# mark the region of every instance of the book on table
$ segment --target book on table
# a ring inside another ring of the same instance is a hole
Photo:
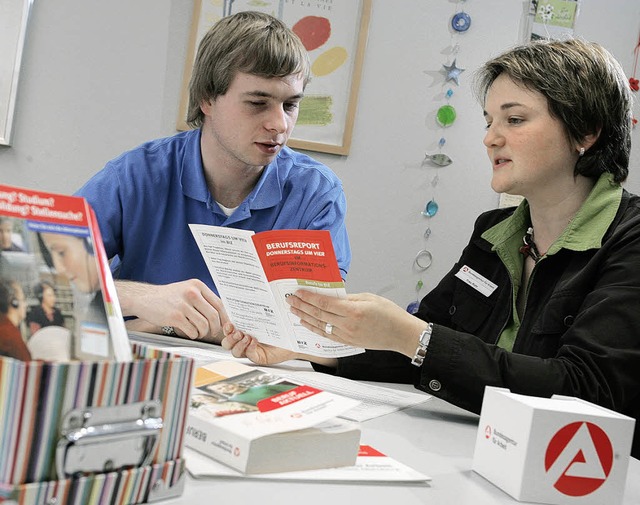
[[[340,298],[346,297],[346,290],[336,258],[329,230],[272,230],[258,233],[231,228],[191,224],[190,227],[231,320],[237,328],[264,343],[306,354],[324,357],[340,357],[360,353],[365,350],[338,343],[305,328],[291,312],[285,300],[300,288]]]
[[[4,185],[0,185],[0,218],[3,241],[0,253],[0,282],[23,289],[26,307],[19,319],[17,326],[33,358],[54,361],[81,360],[107,360],[128,361],[132,359],[131,348],[95,215],[84,198]]]
[[[289,380],[261,368],[246,365],[236,361],[219,361],[196,368],[185,439],[186,446],[246,474],[256,474],[336,467],[353,465],[357,457],[361,433],[359,424],[339,418],[340,414],[357,405],[357,401]]]

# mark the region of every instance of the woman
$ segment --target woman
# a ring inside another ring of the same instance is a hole
[[[14,240],[13,220],[4,216],[0,216],[0,250],[13,252],[18,251],[23,251],[23,248],[18,245],[12,240]]]
[[[27,321],[31,335],[43,327],[54,326],[64,326],[64,318],[61,311],[56,306],[56,296],[54,287],[48,280],[37,283],[34,289],[34,293],[40,304],[32,307],[27,316]]]
[[[344,301],[301,291],[288,299],[293,313],[301,318],[303,325],[336,341],[373,350],[360,355],[336,360],[315,360],[317,368],[350,378],[413,383],[417,388],[476,413],[480,411],[485,385],[500,386],[521,394],[546,397],[556,394],[575,396],[637,418],[640,414],[640,310],[640,199],[620,187],[628,174],[631,122],[631,98],[628,82],[619,64],[599,45],[576,40],[535,42],[509,51],[485,64],[479,71],[479,92],[488,126],[484,141],[493,170],[492,189],[525,197],[517,208],[492,210],[481,215],[459,260],[433,291],[425,296],[415,317],[386,299],[370,294],[351,295]],[[299,356],[262,345],[227,325],[223,346],[264,365]],[[636,430],[631,454],[640,457],[640,430]]]
[[[26,305],[24,293],[21,286],[18,282],[7,279],[0,279],[0,356],[5,356],[25,361],[32,359],[30,353],[22,337],[20,326],[26,315]]]

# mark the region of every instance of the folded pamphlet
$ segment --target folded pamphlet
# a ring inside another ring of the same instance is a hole
[[[361,353],[365,350],[335,342],[311,331],[301,325],[298,318],[292,314],[285,299],[300,288],[340,298],[346,297],[345,287],[335,255],[329,230],[274,230],[257,233],[231,228],[192,224],[190,227],[215,283],[229,316],[238,329],[257,338],[260,342],[306,354],[323,357],[339,357]]]

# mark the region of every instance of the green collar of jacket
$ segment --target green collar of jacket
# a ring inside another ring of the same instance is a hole
[[[545,255],[550,256],[564,248],[576,251],[583,251],[601,247],[603,237],[615,216],[622,198],[622,187],[613,181],[613,175],[606,173],[601,175],[583,204],[563,232],[550,247]],[[518,246],[509,248],[519,254],[519,248],[522,244],[522,239],[527,229],[530,225],[529,206],[527,201],[523,200],[511,216],[484,232],[481,237],[493,245],[492,250],[499,251],[514,243]]]
[[[600,176],[584,203],[562,233],[551,246],[541,261],[563,249],[582,251],[601,247],[603,237],[614,219],[622,198],[622,187],[614,182],[611,174],[605,173]],[[529,206],[527,201],[523,200],[512,215],[484,232],[481,236],[492,245],[492,250],[496,252],[508,271],[513,285],[512,302],[512,319],[502,332],[498,345],[507,349],[512,349],[520,323],[517,311],[517,295],[521,289],[524,258],[519,249],[523,244],[523,237],[530,224]]]

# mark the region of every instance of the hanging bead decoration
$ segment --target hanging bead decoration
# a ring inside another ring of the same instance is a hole
[[[454,59],[453,63],[448,66],[443,64],[443,66],[446,71],[446,81],[452,81],[459,85],[459,81],[460,75],[465,69],[457,67],[456,63],[457,59]]]
[[[416,285],[416,299],[407,306],[407,311],[412,314],[414,314],[418,311],[420,302],[420,292],[423,286],[423,281],[419,280]]]
[[[439,125],[443,127],[447,127],[452,125],[456,119],[457,115],[455,108],[449,104],[442,106],[438,109],[436,118]]]
[[[445,89],[443,95],[446,103],[438,108],[435,115],[435,121],[441,130],[441,136],[438,142],[438,152],[425,154],[423,165],[428,164],[434,168],[435,172],[431,180],[432,196],[426,203],[421,213],[429,221],[423,235],[423,239],[428,242],[432,234],[430,222],[438,213],[440,209],[435,197],[435,190],[439,181],[438,169],[452,165],[453,159],[442,151],[447,142],[444,132],[456,122],[457,112],[455,108],[450,102],[455,93],[450,83],[460,86],[461,74],[466,70],[458,65],[458,58],[459,46],[457,42],[459,35],[467,32],[471,26],[471,16],[460,7],[466,0],[459,0],[456,4],[456,10],[450,20],[450,30],[452,34],[452,61],[442,64],[442,68],[444,72],[444,85]],[[432,253],[425,246],[414,258],[414,269],[423,274],[431,265],[433,260]],[[413,314],[418,310],[421,290],[424,282],[420,279],[416,286],[417,299],[408,304],[407,311]]]
[[[456,14],[452,17],[451,24],[453,29],[459,32],[466,32],[469,28],[471,24],[471,17],[463,11]]]
[[[445,154],[441,153],[437,153],[430,156],[427,152],[425,159],[426,159],[439,166],[449,166],[452,162],[451,158]]]
[[[635,58],[632,76],[629,78],[629,82],[630,88],[633,92],[638,92],[640,89],[640,82],[636,75],[638,65],[638,61],[640,53],[640,34],[639,34],[637,43],[634,49]],[[635,127],[638,121],[636,117],[633,117],[632,122],[633,120],[633,126]]]
[[[426,205],[424,210],[422,213],[424,216],[431,217],[435,216],[437,213],[439,208],[437,202],[436,204],[435,200],[430,200]]]

